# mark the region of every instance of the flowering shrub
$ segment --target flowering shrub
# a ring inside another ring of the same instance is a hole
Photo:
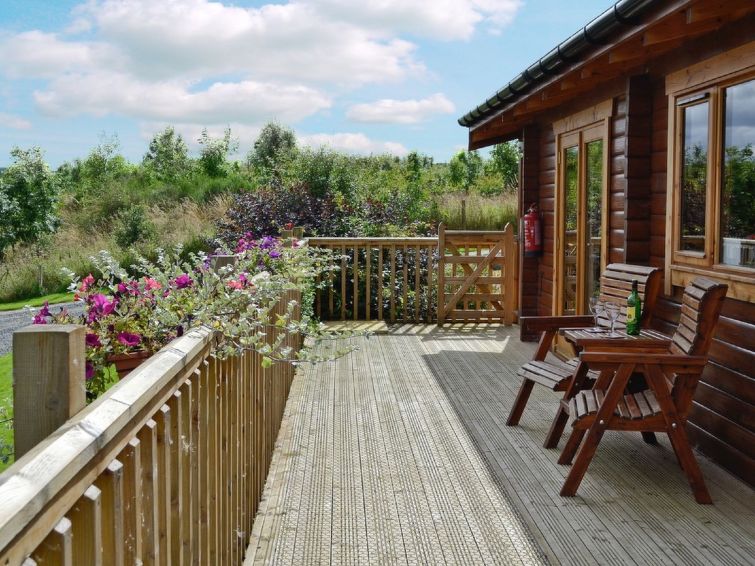
[[[213,258],[202,254],[191,254],[188,261],[180,261],[180,247],[170,252],[159,250],[156,263],[142,258],[131,269],[140,276],[132,277],[105,251],[92,260],[101,274],[99,280],[90,275],[80,280],[71,274],[76,298],[85,304],[85,313],[77,318],[64,310],[54,315],[46,304],[33,319],[36,324],[57,323],[77,323],[86,325],[86,367],[87,389],[92,398],[103,392],[112,381],[108,369],[114,356],[144,351],[152,353],[190,329],[202,325],[215,329],[222,335],[217,356],[237,355],[242,349],[253,349],[263,354],[263,366],[277,361],[314,362],[323,360],[307,348],[295,353],[282,345],[289,334],[301,334],[310,339],[310,343],[333,337],[306,317],[294,321],[295,302],[288,303],[286,314],[272,321],[271,311],[284,290],[303,290],[312,285],[317,275],[330,270],[330,253],[304,246],[284,247],[280,240],[268,237],[258,240],[248,237],[239,240],[234,248],[236,263],[215,270]],[[272,344],[265,338],[271,328],[280,330]],[[340,356],[354,348],[348,347],[331,355]]]

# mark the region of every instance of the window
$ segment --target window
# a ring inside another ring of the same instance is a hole
[[[729,296],[755,303],[755,67],[751,64],[755,50],[754,42],[734,51],[744,51],[751,56],[742,58],[731,52],[667,77],[667,92],[669,96],[669,185],[667,209],[667,232],[671,237],[666,240],[667,294],[673,285],[682,286],[697,275],[705,275],[728,282],[730,286]]]

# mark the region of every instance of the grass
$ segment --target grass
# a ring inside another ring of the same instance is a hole
[[[72,302],[74,295],[71,293],[55,293],[44,296],[4,303],[0,303],[0,312],[4,311],[8,311],[21,309],[28,305],[34,307],[42,306],[46,302],[52,305],[61,303]]]
[[[4,463],[2,457],[5,452],[5,447],[12,447],[13,443],[13,431],[8,422],[1,422],[13,417],[12,398],[12,354],[0,355],[0,473],[13,462],[12,456],[8,462]]]
[[[437,202],[439,218],[450,229],[483,230],[502,230],[507,223],[512,223],[516,231],[518,225],[517,220],[517,213],[518,203],[516,194],[505,194],[489,197],[476,194],[470,194],[465,197],[459,194],[448,194],[439,198]],[[462,199],[465,203],[464,218],[462,218]]]

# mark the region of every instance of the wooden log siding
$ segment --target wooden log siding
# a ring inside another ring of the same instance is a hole
[[[214,333],[203,327],[175,340],[17,461],[0,478],[0,564],[143,564],[241,563],[264,484],[294,371],[290,364],[277,364],[263,371],[259,355],[251,352],[223,360],[213,357]],[[287,291],[273,311],[284,315],[289,300],[300,300],[299,292]],[[297,350],[301,345],[298,338],[288,337],[285,344]]]
[[[315,313],[323,320],[350,320],[398,322],[434,322],[436,317],[435,296],[433,281],[437,265],[437,251],[438,239],[433,237],[403,238],[309,238],[308,245],[332,250],[337,256],[334,261],[341,269],[333,274],[329,285],[315,294]]]

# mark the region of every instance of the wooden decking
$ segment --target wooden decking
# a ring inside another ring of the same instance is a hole
[[[607,433],[575,499],[557,495],[568,469],[557,464],[558,451],[541,448],[558,397],[537,387],[518,428],[503,425],[519,383],[515,370],[532,355],[533,346],[518,341],[518,327],[438,328],[434,326],[404,326],[365,341],[361,350],[345,359],[299,371],[292,388],[264,494],[247,553],[247,563],[304,564],[520,564],[752,564],[755,553],[755,493],[749,487],[700,455],[701,465],[715,505],[697,505],[665,437],[656,448],[643,443],[639,435]]]

